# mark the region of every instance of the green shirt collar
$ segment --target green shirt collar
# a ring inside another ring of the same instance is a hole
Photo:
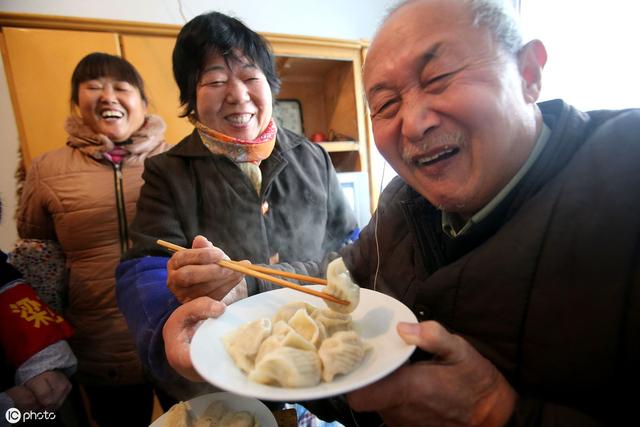
[[[549,138],[551,131],[549,127],[543,123],[542,130],[527,160],[520,169],[503,189],[486,205],[464,224],[457,215],[452,214],[442,211],[442,230],[451,237],[455,238],[466,233],[476,224],[480,222],[489,215],[489,214],[516,186],[527,173],[538,158]]]

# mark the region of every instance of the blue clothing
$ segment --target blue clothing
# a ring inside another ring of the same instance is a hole
[[[128,326],[133,335],[142,362],[159,378],[165,380],[171,379],[176,375],[166,362],[162,332],[163,325],[169,316],[180,304],[166,285],[167,275],[166,265],[168,257],[149,256],[123,261],[118,267],[116,271],[117,284],[116,291],[118,305],[125,314]]]

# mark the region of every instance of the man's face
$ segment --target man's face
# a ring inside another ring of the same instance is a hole
[[[446,0],[412,2],[396,11],[382,27],[372,44],[365,63],[364,82],[371,113],[375,142],[380,152],[405,181],[436,206],[467,219],[487,203],[504,187],[525,161],[535,140],[535,101],[523,95],[523,83],[516,58],[500,49],[487,29],[472,27],[469,14],[459,2]]]

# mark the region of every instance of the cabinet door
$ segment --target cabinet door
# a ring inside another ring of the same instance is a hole
[[[149,111],[161,116],[167,123],[166,139],[168,143],[175,144],[191,132],[193,128],[186,118],[179,118],[179,91],[173,77],[172,68],[172,53],[175,42],[175,37],[154,36],[138,36],[122,35],[122,42],[123,56],[137,68],[144,80],[149,102]]]
[[[31,159],[44,152],[63,146],[66,141],[64,122],[70,113],[71,75],[78,62],[86,55],[92,52],[101,51],[115,55],[119,55],[119,45],[116,33],[14,28],[3,27],[4,48],[3,52],[6,71],[14,107],[25,165],[29,165]]]

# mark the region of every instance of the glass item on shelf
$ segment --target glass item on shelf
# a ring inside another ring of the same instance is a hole
[[[284,127],[300,135],[304,135],[304,131],[302,111],[302,107],[300,101],[293,99],[280,99],[275,101],[274,116],[277,125]]]

